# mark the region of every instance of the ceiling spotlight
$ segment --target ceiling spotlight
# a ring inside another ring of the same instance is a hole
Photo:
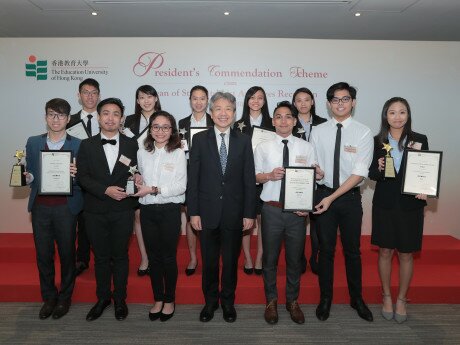
[[[356,12],[355,15],[357,17],[361,16],[361,13],[360,12]]]
[[[94,16],[97,16],[98,14],[98,13],[94,11],[95,12],[90,13]]]
[[[223,13],[225,14],[223,15],[227,16],[231,13],[227,11]]]

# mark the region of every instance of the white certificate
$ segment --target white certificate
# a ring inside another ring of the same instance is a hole
[[[300,211],[304,212],[313,210],[315,181],[315,168],[309,167],[285,167],[285,182],[284,205],[283,211]]]
[[[194,135],[198,133],[206,130],[210,128],[208,127],[190,127],[189,133],[190,133],[189,147],[191,148],[192,146],[192,139]]]
[[[253,151],[254,151],[258,144],[262,143],[263,142],[275,139],[276,135],[274,131],[263,128],[258,126],[254,126],[253,128],[252,137],[251,142],[252,140],[252,147]]]
[[[40,154],[40,185],[39,194],[48,195],[72,195],[72,177],[70,174],[70,165],[72,157],[72,151],[54,150],[43,150]]]
[[[81,120],[71,127],[67,128],[66,131],[68,134],[81,140],[86,139],[89,137],[86,127],[84,124],[85,123]]]
[[[424,194],[431,197],[439,197],[439,191],[442,156],[442,152],[438,151],[407,150],[406,164],[404,171],[402,189],[402,194],[409,194],[413,195]]]

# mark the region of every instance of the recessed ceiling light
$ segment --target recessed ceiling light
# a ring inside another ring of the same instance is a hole
[[[98,13],[94,11],[95,12],[90,13],[94,16],[97,16],[98,14]]]
[[[357,17],[361,16],[361,13],[360,12],[356,12],[355,15]]]
[[[225,14],[223,15],[227,16],[231,13],[227,11],[223,13]]]

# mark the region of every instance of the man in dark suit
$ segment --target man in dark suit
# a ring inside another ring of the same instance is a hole
[[[75,182],[73,186],[73,192],[72,196],[46,195],[39,195],[40,185],[40,150],[71,150],[73,158],[77,155],[80,144],[80,140],[69,135],[65,131],[66,125],[69,121],[70,111],[70,104],[62,99],[56,98],[47,102],[45,108],[46,112],[45,116],[48,132],[44,134],[30,137],[27,142],[26,149],[27,154],[26,159],[27,166],[26,179],[31,188],[28,206],[28,210],[32,216],[32,225],[36,250],[37,264],[39,272],[41,293],[44,303],[39,313],[39,319],[45,319],[52,315],[55,320],[68,313],[75,282],[75,252],[76,218],[83,205],[83,200],[80,188]],[[55,285],[55,266],[54,262],[55,248],[55,241],[58,248],[61,266],[61,282],[60,291]],[[71,163],[70,168],[73,175],[76,171],[75,164]]]
[[[125,302],[128,273],[128,244],[132,231],[132,227],[137,199],[127,195],[124,189],[127,181],[130,176],[130,167],[137,166],[137,155],[138,145],[136,140],[128,138],[118,132],[123,117],[124,107],[121,101],[115,98],[109,98],[100,102],[97,108],[101,133],[93,137],[83,140],[77,159],[78,175],[79,181],[85,192],[84,197],[84,218],[88,236],[95,255],[96,291],[98,301],[87,315],[87,320],[91,321],[100,317],[113,298],[115,306],[115,317],[119,320],[126,319],[129,310]],[[113,295],[111,289],[111,282],[113,276]]]
[[[80,121],[83,121],[89,136],[93,136],[99,134],[99,125],[97,121],[97,113],[96,108],[100,98],[100,89],[99,84],[96,80],[89,78],[82,81],[79,85],[78,99],[83,108],[76,113],[70,116],[70,120],[67,126],[67,128],[71,127]],[[76,276],[80,275],[85,270],[89,267],[90,255],[90,245],[85,228],[85,223],[83,219],[83,213],[78,214],[78,225],[77,242],[78,244],[76,254]]]
[[[206,303],[200,314],[200,321],[206,322],[212,319],[220,301],[225,321],[232,322],[236,320],[236,311],[234,307],[235,293],[237,282],[237,262],[241,247],[242,231],[250,229],[253,225],[255,216],[255,172],[252,148],[250,138],[230,128],[235,118],[236,101],[234,96],[229,93],[216,92],[210,101],[211,115],[214,122],[214,128],[195,134],[190,155],[187,202],[192,227],[201,232],[200,237],[203,268],[202,288]],[[222,257],[222,285],[219,292],[219,263],[220,253]]]

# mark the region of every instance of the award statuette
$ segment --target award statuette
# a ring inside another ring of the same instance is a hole
[[[135,165],[136,166],[131,166],[129,169],[129,173],[132,175],[128,178],[126,186],[126,194],[128,195],[132,195],[137,193],[137,188],[135,185],[134,176],[136,172],[138,172],[137,166]]]
[[[26,156],[23,150],[16,150],[16,153],[14,157],[18,159],[17,163],[13,165],[10,180],[10,186],[13,187],[25,186],[26,184],[26,178],[24,174],[25,170],[24,166],[21,162],[22,158]]]
[[[391,149],[393,148],[388,144],[383,143],[383,149],[387,152],[384,158],[384,177],[387,178],[395,178],[395,172],[394,161],[390,154]]]

